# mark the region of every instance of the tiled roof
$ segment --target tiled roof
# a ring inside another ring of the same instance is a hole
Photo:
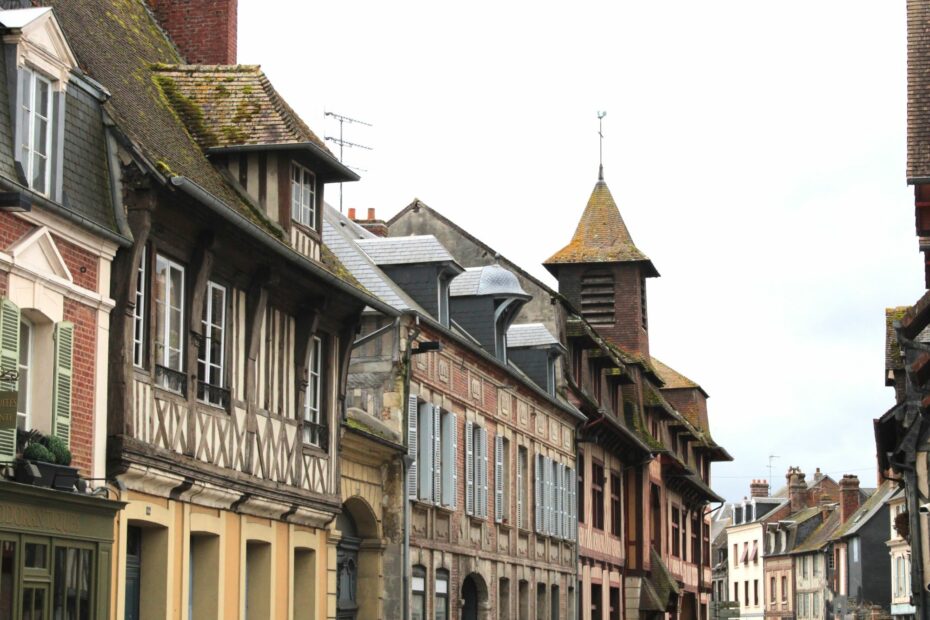
[[[809,534],[807,538],[794,548],[790,553],[797,554],[811,552],[819,550],[830,541],[839,524],[839,510],[834,508],[828,518]]]
[[[112,94],[106,105],[109,113],[138,150],[166,177],[181,176],[186,177],[273,235],[280,237],[281,233],[256,206],[245,201],[225,180],[221,174],[207,159],[178,116],[162,88],[157,84],[155,67],[182,64],[182,58],[160,29],[142,1],[137,0],[47,0],[53,8],[63,30],[85,73],[105,86]]]
[[[663,389],[686,389],[690,388],[701,389],[700,385],[684,376],[660,361],[656,358],[652,356],[652,362],[657,374],[664,384]]]
[[[886,372],[892,370],[899,370],[904,368],[904,362],[897,339],[893,325],[894,321],[899,320],[903,317],[908,308],[907,306],[885,308],[885,368]]]
[[[426,314],[422,309],[372,262],[370,258],[357,247],[356,243],[361,240],[374,237],[372,234],[328,205],[324,205],[323,238],[325,246],[329,248],[347,270],[370,292],[398,310],[416,309]]]
[[[454,259],[442,244],[432,235],[418,235],[403,237],[380,237],[374,236],[356,241],[359,246],[371,259],[376,265],[393,265],[444,262],[454,263]]]
[[[648,275],[658,275],[648,257],[636,247],[607,185],[603,180],[599,180],[596,184],[570,243],[543,263],[551,270],[551,266],[567,263],[619,262],[643,262],[647,264]]]
[[[450,295],[454,297],[461,296],[478,296],[491,295],[529,297],[522,287],[517,277],[510,271],[498,265],[489,265],[485,266],[469,268],[453,279],[450,285]]]
[[[909,180],[917,178],[930,177],[930,0],[907,0],[907,176]]]
[[[507,343],[509,348],[542,347],[542,346],[559,345],[559,341],[549,331],[543,323],[528,323],[524,324],[515,324],[511,325],[507,332]]]
[[[155,79],[170,102],[203,148],[300,143],[312,142],[331,155],[324,142],[309,128],[280,96],[258,65],[174,65],[156,67]]]
[[[890,481],[885,481],[848,519],[834,534],[833,538],[836,539],[855,534],[862,527],[871,520],[876,513],[884,506],[886,501],[896,490],[896,486]]]

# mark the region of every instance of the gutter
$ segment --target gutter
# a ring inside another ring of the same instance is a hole
[[[214,154],[260,152],[305,150],[317,157],[321,158],[330,169],[332,173],[324,182],[351,182],[358,181],[362,178],[317,144],[312,142],[292,142],[287,143],[239,145],[220,147],[212,147],[205,149],[207,155]]]
[[[123,247],[129,247],[132,243],[131,239],[120,234],[116,233],[65,206],[44,197],[29,188],[6,177],[0,177],[0,187],[8,190],[25,194],[31,203],[39,206],[59,216],[68,221],[90,230],[96,234]]]
[[[249,233],[251,237],[287,260],[312,273],[341,292],[351,295],[370,307],[390,316],[398,316],[398,310],[370,294],[360,290],[344,281],[313,261],[297,253],[289,247],[271,238],[254,223],[193,181],[184,176],[175,176],[170,179],[170,184],[210,209],[223,218]]]

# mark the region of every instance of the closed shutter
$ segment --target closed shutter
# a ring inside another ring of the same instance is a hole
[[[0,371],[14,373],[18,370],[20,330],[20,312],[18,307],[8,299],[4,298],[0,300]],[[13,429],[0,430],[0,462],[10,462],[14,460],[16,451],[16,429],[15,420]],[[2,381],[0,385],[1,390],[18,390],[18,381]]]
[[[522,449],[518,447],[517,454],[516,490],[516,522],[518,527],[524,527],[523,512],[524,507],[523,502],[524,482],[523,478],[524,456]]]
[[[480,472],[479,480],[481,485],[480,502],[480,517],[485,518],[488,516],[488,477],[489,473],[488,468],[487,439],[487,432],[485,428],[478,428],[479,439]]]
[[[536,532],[541,534],[543,531],[544,499],[542,466],[543,457],[538,452],[535,456],[534,470],[535,482],[535,492],[534,496],[535,504],[535,521],[534,526]]]
[[[433,473],[433,485],[432,498],[435,504],[440,505],[442,496],[442,467],[441,462],[442,458],[441,425],[440,417],[441,413],[440,407],[433,405],[432,429],[433,441],[432,451]]]
[[[74,324],[69,322],[56,323],[54,339],[55,349],[53,399],[53,424],[52,433],[70,447],[71,414],[72,404],[73,353],[74,331]]]
[[[457,482],[458,478],[457,453],[457,416],[454,414],[450,414],[451,422],[451,468],[452,473],[451,498],[450,504],[453,509],[457,507]]]
[[[551,490],[552,486],[551,462],[548,457],[543,457],[542,461],[543,473],[543,534],[549,535],[551,528]]]
[[[503,457],[503,437],[500,435],[495,435],[495,473],[494,477],[495,481],[495,521],[499,523],[502,522],[503,516]]]
[[[556,517],[556,535],[560,538],[565,538],[566,526],[565,528],[564,517],[566,505],[565,496],[565,468],[562,463],[558,463],[557,466],[556,478],[558,482],[557,487],[558,510]]]
[[[433,431],[433,405],[429,403],[420,404],[418,416],[420,424],[419,435],[419,500],[426,502],[432,502],[434,460],[433,455],[433,446],[434,442]]]
[[[442,462],[441,466],[442,474],[442,489],[441,500],[443,505],[449,507],[455,507],[457,482],[457,476],[456,455],[457,451],[456,440],[457,430],[456,423],[457,419],[454,414],[446,412],[441,417]]]
[[[574,530],[572,521],[572,517],[575,508],[574,503],[574,490],[577,484],[573,468],[567,467],[565,472],[566,482],[565,488],[566,496],[566,509],[565,513],[566,535],[567,540],[574,540]]]
[[[465,447],[466,493],[466,513],[470,515],[474,515],[475,482],[474,461],[474,451],[473,422],[466,420],[465,427]]]
[[[417,469],[418,433],[418,404],[416,396],[412,395],[408,397],[407,420],[407,442],[408,456],[412,463],[408,466],[407,481],[407,489],[408,499],[415,500],[417,492],[417,478],[418,474]]]

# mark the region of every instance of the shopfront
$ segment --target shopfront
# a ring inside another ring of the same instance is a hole
[[[67,618],[77,620],[105,620],[108,616],[111,561],[115,515],[124,504],[91,495],[57,491],[0,480],[0,618],[14,620],[49,620],[53,618]]]

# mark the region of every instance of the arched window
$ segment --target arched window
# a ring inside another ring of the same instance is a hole
[[[411,620],[425,620],[426,616],[426,602],[425,581],[426,571],[424,567],[418,565],[413,567],[411,587],[412,592],[411,603]]]

